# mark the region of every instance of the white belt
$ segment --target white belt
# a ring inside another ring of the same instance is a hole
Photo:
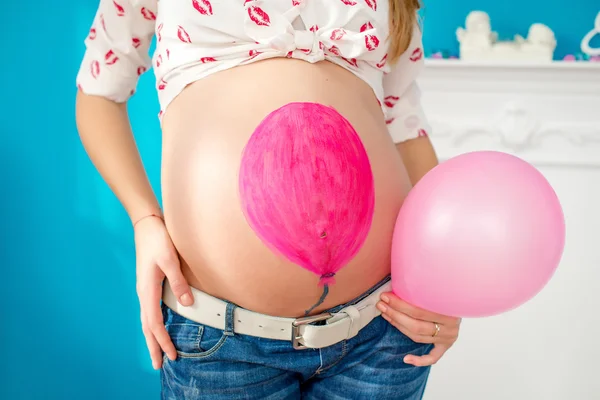
[[[291,341],[295,349],[312,348],[323,348],[353,337],[372,320],[381,314],[376,306],[382,292],[391,291],[391,283],[389,281],[375,291],[354,305],[348,306],[333,314],[325,313],[312,316],[297,318],[288,318],[276,317],[258,313],[238,307],[234,309],[234,333],[271,339]],[[187,307],[183,306],[178,302],[167,281],[165,281],[163,291],[163,302],[174,311],[184,317],[198,323],[218,329],[224,330],[227,303],[194,288],[191,288],[194,299],[194,305]],[[325,325],[311,325],[318,321],[326,321]]]

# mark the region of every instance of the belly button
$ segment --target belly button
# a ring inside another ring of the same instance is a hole
[[[320,238],[325,238],[327,237],[327,233],[324,231],[320,234]]]

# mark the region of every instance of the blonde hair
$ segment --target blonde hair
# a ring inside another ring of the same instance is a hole
[[[407,50],[412,38],[413,31],[417,21],[417,12],[420,8],[420,4],[419,0],[390,0],[390,31],[389,40],[388,61],[393,63]]]

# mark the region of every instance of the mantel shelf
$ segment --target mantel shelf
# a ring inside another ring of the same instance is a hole
[[[428,60],[419,81],[423,94],[423,103],[433,126],[432,139],[442,159],[468,151],[487,149],[509,152],[539,164],[578,165],[600,167],[600,63],[588,62],[515,63],[464,62],[459,60]]]

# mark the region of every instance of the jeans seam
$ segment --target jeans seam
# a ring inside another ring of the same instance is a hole
[[[341,342],[342,346],[342,349],[341,354],[337,360],[331,364],[323,368],[320,368],[319,371],[322,372],[327,371],[338,364],[346,356],[347,352],[347,340],[345,340]]]
[[[219,340],[217,344],[210,349],[204,352],[198,353],[192,353],[182,352],[177,350],[178,355],[183,358],[192,359],[201,359],[206,358],[212,355],[220,349],[224,345],[226,341],[230,336],[224,334]]]
[[[322,371],[323,364],[322,351],[321,349],[318,349],[319,353],[319,365],[313,374],[306,379],[306,381],[310,380]]]

